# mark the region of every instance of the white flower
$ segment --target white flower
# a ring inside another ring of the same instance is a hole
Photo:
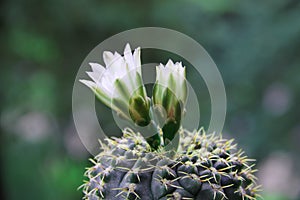
[[[130,76],[134,81],[136,78],[136,71],[140,76],[141,74],[140,48],[135,49],[134,53],[132,55],[130,45],[127,44],[124,51],[124,57],[120,55],[120,54],[116,52],[113,54],[112,52],[106,51],[103,54],[103,58],[105,65],[105,67],[97,63],[89,63],[92,69],[92,72],[86,72],[93,81],[85,80],[79,80],[85,84],[92,89],[102,90],[100,91],[111,99],[113,97],[115,88],[115,82],[118,80],[125,80],[130,79],[125,76]],[[136,86],[140,83],[133,85],[127,85],[128,88],[132,93]]]
[[[163,63],[156,67],[156,83],[155,85],[160,87],[154,88],[154,104],[162,104],[163,98],[163,93],[164,93],[166,88],[167,88],[175,95],[176,99],[182,103],[183,105],[186,101],[187,97],[186,72],[186,69],[184,65],[183,67],[181,62],[172,63],[174,62],[170,59],[164,67]]]
[[[181,125],[181,120],[185,109],[184,107],[186,102],[187,96],[187,85],[185,77],[186,75],[186,71],[185,67],[183,67],[181,62],[173,63],[170,59],[165,66],[161,64],[156,67],[156,82],[154,86],[153,93],[154,116],[162,129],[163,135],[163,140],[165,145],[169,144],[174,138]]]
[[[141,71],[140,48],[135,49],[133,53],[132,52],[129,44],[126,44],[124,51],[124,56],[121,56],[118,52],[113,53],[106,50],[103,54],[103,58],[105,65],[105,67],[97,63],[89,63],[93,71],[87,73],[92,80],[79,80],[93,90],[96,95],[102,102],[116,111],[124,117],[129,118],[128,111],[129,111],[131,116],[132,107],[131,102],[138,98],[137,102],[146,104],[145,106],[149,107],[148,103],[148,98],[143,84],[141,75]],[[135,122],[138,119],[134,119]]]

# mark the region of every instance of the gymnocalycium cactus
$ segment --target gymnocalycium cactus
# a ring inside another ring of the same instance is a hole
[[[100,143],[101,152],[92,160],[93,166],[87,169],[85,175],[88,179],[82,186],[85,199],[92,200],[103,199],[114,200],[129,199],[156,200],[171,199],[178,200],[182,199],[211,200],[227,199],[232,200],[252,200],[259,196],[258,193],[259,187],[256,183],[255,171],[253,161],[245,156],[243,151],[237,150],[233,140],[227,140],[216,134],[206,134],[203,129],[191,131],[191,132],[181,127],[181,120],[184,115],[187,96],[187,89],[185,75],[186,68],[180,63],[173,63],[170,59],[165,66],[161,64],[156,68],[156,82],[153,88],[153,95],[151,99],[147,96],[142,80],[140,54],[140,48],[135,49],[133,53],[127,43],[122,57],[119,53],[104,52],[103,56],[106,68],[96,63],[90,63],[93,72],[87,72],[93,81],[80,80],[86,85],[93,90],[98,99],[117,113],[125,120],[132,121],[137,129],[125,128],[121,138],[111,137]],[[145,127],[150,126],[151,135],[142,132],[136,127]]]

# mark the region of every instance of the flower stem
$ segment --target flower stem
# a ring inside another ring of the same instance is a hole
[[[161,140],[159,135],[158,133],[150,137],[146,138],[146,140],[151,147],[152,150],[154,151],[158,149],[158,148],[161,144]]]

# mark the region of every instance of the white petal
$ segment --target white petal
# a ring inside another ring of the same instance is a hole
[[[87,86],[92,89],[98,88],[97,87],[96,83],[92,82],[93,81],[85,80],[82,79],[80,80],[79,81]]]
[[[159,72],[159,76],[157,78],[158,82],[162,85],[166,87],[167,87],[168,81],[168,80],[170,73],[171,70],[165,67],[161,64],[158,67]]]
[[[111,92],[107,90],[105,89],[107,88],[103,88],[103,85],[98,85],[94,82],[87,80],[79,80],[79,81],[87,86],[95,92],[99,91],[98,90],[105,94],[106,96],[110,97],[112,96],[112,92]]]
[[[123,58],[118,52],[114,52],[114,53],[113,57],[114,55],[113,60],[114,61],[118,59],[123,59]]]
[[[101,74],[105,71],[105,67],[104,67],[101,65],[97,63],[89,63],[89,64],[91,67],[94,73],[95,72]]]
[[[110,81],[113,81],[118,78],[120,78],[126,74],[126,65],[124,60],[122,56],[116,55],[110,65],[111,66],[108,66],[106,70],[108,75],[109,73],[113,78],[114,79]]]
[[[127,52],[131,52],[131,48],[129,43],[128,42],[125,46],[124,53]]]
[[[156,76],[157,82],[158,80],[159,82],[158,77],[160,77],[160,73],[161,69],[160,71],[160,66],[156,66]]]
[[[138,49],[135,49],[133,56],[134,62],[135,67],[139,68],[137,70],[141,75],[141,61],[140,54],[141,50],[140,52],[140,47],[136,48]]]
[[[114,57],[113,53],[109,51],[104,51],[103,54],[103,59],[107,69],[108,65],[109,66]]]
[[[113,86],[114,81],[112,81],[111,77],[107,76],[103,76],[103,79],[102,77],[100,85],[104,88],[105,88],[105,90],[112,92],[113,88],[114,90],[114,84]]]
[[[173,69],[174,64],[172,60],[170,59],[169,59],[166,65],[167,68]]]
[[[100,80],[102,76],[103,75],[98,73],[92,72],[86,72],[91,79],[97,84],[101,83],[100,82]]]
[[[130,45],[127,43],[125,47],[124,53],[124,57],[126,62],[130,68],[130,69],[134,69],[135,67],[133,56],[131,50]]]

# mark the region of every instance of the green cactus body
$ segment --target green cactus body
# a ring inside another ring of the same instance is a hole
[[[83,186],[84,195],[84,199],[93,200],[103,199],[114,200],[132,199],[153,200],[166,200],[170,199],[178,200],[182,199],[211,200],[219,200],[223,199],[236,200],[256,199],[258,187],[256,183],[252,161],[245,156],[241,150],[238,151],[232,140],[227,140],[213,134],[207,134],[202,130],[191,132],[180,130],[180,139],[178,151],[168,151],[163,148],[154,151],[140,133],[136,133],[129,129],[125,129],[124,134],[122,138],[106,138],[106,144],[101,144],[102,150],[92,161],[94,165],[85,172],[88,179]]]

